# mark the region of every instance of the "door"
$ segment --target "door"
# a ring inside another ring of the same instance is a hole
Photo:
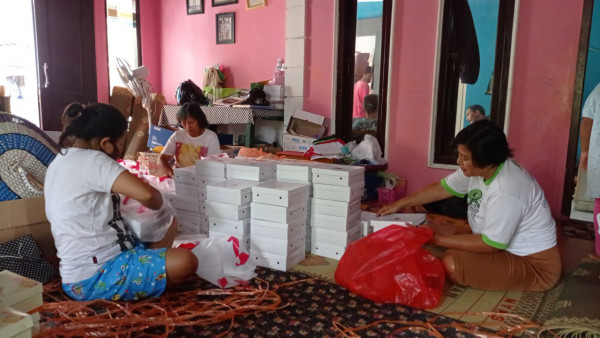
[[[97,101],[93,0],[34,0],[34,18],[37,52],[37,62],[39,81],[41,128],[48,131],[58,131],[62,129],[61,117],[65,106],[71,102],[76,101],[85,104]]]

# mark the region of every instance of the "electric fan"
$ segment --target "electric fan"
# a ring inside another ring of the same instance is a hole
[[[142,98],[142,107],[145,108],[148,113],[148,117],[149,129],[151,126],[151,118],[153,114],[151,101],[151,95],[152,87],[146,79],[149,73],[146,67],[144,66],[139,67],[132,70],[129,64],[126,60],[117,57],[117,69],[122,80],[126,87],[130,92],[130,93],[136,97]]]

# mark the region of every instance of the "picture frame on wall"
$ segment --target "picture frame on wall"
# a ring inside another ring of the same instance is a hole
[[[233,4],[237,4],[238,2],[238,0],[212,0],[212,5],[213,7],[227,5]]]
[[[267,3],[267,0],[246,0],[247,10],[251,10],[256,9],[263,7],[265,7]]]
[[[204,12],[204,0],[186,0],[187,14],[188,15],[199,14],[203,14]]]
[[[235,44],[235,12],[230,12],[228,13],[222,13],[216,14],[216,40],[217,44]]]

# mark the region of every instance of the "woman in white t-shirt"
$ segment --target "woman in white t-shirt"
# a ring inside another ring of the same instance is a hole
[[[158,297],[164,290],[167,284],[182,282],[194,274],[197,266],[197,257],[188,250],[171,248],[177,229],[177,222],[174,218],[163,239],[153,243],[142,243],[135,239],[130,229],[124,223],[120,211],[120,193],[138,201],[145,207],[154,210],[168,207],[159,191],[139,179],[116,162],[123,149],[127,127],[127,122],[119,110],[110,105],[97,103],[86,107],[74,102],[66,108],[63,120],[65,124],[59,143],[63,149],[49,165],[45,178],[45,209],[60,260],[60,270],[64,291],[72,298],[78,300],[108,299],[113,300],[136,300],[153,296]]]
[[[177,120],[183,125],[184,129],[177,131],[170,137],[161,153],[159,164],[168,176],[173,176],[173,169],[168,163],[175,157],[175,167],[185,167],[194,165],[196,160],[212,155],[216,155],[220,153],[220,146],[217,134],[208,129],[209,124],[205,115],[198,104],[194,102],[188,102],[183,105],[177,113]]]
[[[443,234],[443,230],[436,232],[430,243],[447,248],[441,258],[448,276],[455,283],[486,290],[525,290],[538,291],[550,289],[559,281],[561,273],[561,260],[556,238],[556,227],[542,189],[528,172],[511,159],[512,154],[503,131],[492,121],[480,119],[459,132],[454,141],[458,154],[457,164],[461,168],[450,175],[380,209],[377,215],[386,215],[405,208],[440,200],[453,196],[468,197],[468,214],[469,228],[456,230],[451,234]]]

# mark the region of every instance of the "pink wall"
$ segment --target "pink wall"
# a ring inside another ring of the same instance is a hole
[[[306,35],[311,38],[306,39],[305,48],[304,110],[331,118],[333,79],[332,73],[333,67],[333,59],[335,44],[334,38],[335,12],[335,1],[310,0],[306,0],[306,27],[305,29]]]
[[[216,7],[212,7],[210,0],[204,0],[205,14],[186,15],[186,0],[164,0],[152,3],[159,7],[160,32],[152,38],[161,46],[151,51],[159,55],[161,79],[159,87],[169,103],[174,103],[174,91],[180,82],[190,79],[202,87],[205,67],[218,63],[225,65],[225,87],[249,88],[251,82],[271,80],[278,58],[284,58],[285,50],[285,0],[269,1],[267,6],[256,10],[246,10],[245,1],[240,1],[236,4]],[[216,45],[215,14],[235,11],[235,44]],[[149,34],[146,30],[143,20],[142,25],[142,34]]]
[[[554,214],[559,215],[565,169],[566,154],[582,6],[582,1],[547,0],[543,1],[521,1],[515,60],[514,85],[508,138],[511,146],[515,149],[516,159],[522,163],[539,182],[545,191]],[[285,1],[271,0],[266,8],[247,12],[244,3],[212,8],[209,0],[205,0],[206,14],[186,16],[185,11],[185,0],[165,0],[157,2],[142,2],[142,42],[144,62],[149,65],[153,83],[172,103],[175,87],[188,77],[201,85],[204,66],[219,62],[228,66],[226,86],[247,88],[252,81],[270,79],[277,58],[284,56],[285,32]],[[393,51],[392,49],[389,118],[389,170],[407,178],[409,191],[447,175],[451,171],[427,167],[430,133],[439,1],[435,0],[410,1],[396,0]],[[305,95],[304,108],[330,118],[333,86],[334,31],[335,13],[334,1],[307,0]],[[215,13],[236,12],[236,45],[215,45]]]
[[[514,84],[509,131],[509,142],[515,149],[515,157],[538,181],[544,190],[553,212],[559,215],[563,187],[573,94],[583,0],[571,1],[551,0],[553,1],[521,1],[514,76]]]

